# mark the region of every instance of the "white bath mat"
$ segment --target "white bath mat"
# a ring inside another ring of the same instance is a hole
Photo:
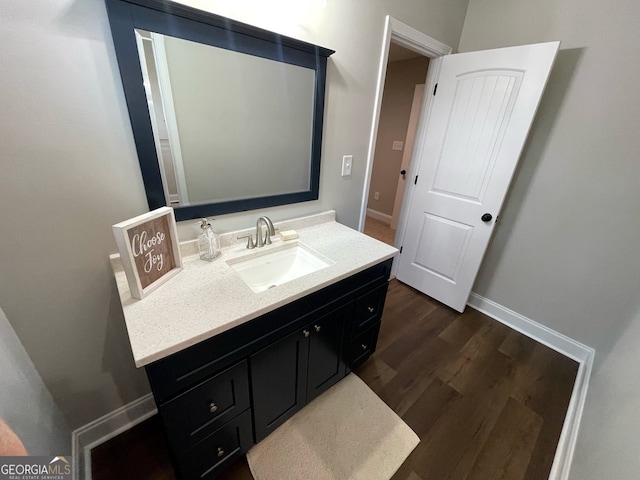
[[[361,380],[355,374],[351,374],[309,404],[248,452],[247,459],[255,480],[389,480],[419,442],[417,435]]]

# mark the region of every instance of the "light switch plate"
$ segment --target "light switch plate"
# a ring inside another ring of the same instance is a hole
[[[403,150],[404,141],[393,141],[392,148],[392,150],[401,151]]]
[[[344,176],[349,176],[351,175],[352,167],[353,155],[345,155],[343,156],[342,165],[342,170],[341,174],[344,178]]]

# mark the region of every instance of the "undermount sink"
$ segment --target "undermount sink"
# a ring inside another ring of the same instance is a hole
[[[301,243],[297,242],[271,248],[264,252],[254,252],[243,257],[226,262],[254,292],[258,293],[320,270],[335,263]]]

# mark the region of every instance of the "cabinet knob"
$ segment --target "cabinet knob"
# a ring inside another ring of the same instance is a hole
[[[225,453],[224,450],[219,447],[218,446],[217,452],[217,456],[220,457],[224,456]]]
[[[363,344],[361,346],[363,350],[366,350],[367,349],[367,345]]]
[[[216,404],[213,402],[212,401],[209,405],[209,409],[210,413],[212,413],[216,412],[218,408]]]
[[[374,313],[375,309],[375,308],[370,306],[368,307],[367,308],[370,313]]]
[[[310,333],[309,331],[305,329],[304,331],[303,329],[303,334],[305,337],[309,337]]]
[[[319,325],[314,325],[314,330],[315,328],[316,332],[320,332],[321,330],[321,326]]]

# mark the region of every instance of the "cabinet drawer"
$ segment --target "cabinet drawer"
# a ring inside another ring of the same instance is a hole
[[[184,450],[209,434],[249,407],[250,401],[249,397],[248,374],[247,362],[245,360],[215,375],[180,395],[163,405],[159,409],[172,446],[176,452]]]
[[[384,307],[388,283],[386,283],[357,298],[356,303],[355,318],[352,330],[352,335],[357,335],[363,332],[369,327],[379,321]]]
[[[378,322],[359,335],[353,338],[350,344],[349,353],[348,367],[353,369],[363,363],[375,351],[380,327],[380,323]]]
[[[247,410],[207,437],[180,456],[178,464],[179,478],[182,480],[203,479],[207,480],[216,478],[222,471],[247,451],[252,445],[251,411]]]

